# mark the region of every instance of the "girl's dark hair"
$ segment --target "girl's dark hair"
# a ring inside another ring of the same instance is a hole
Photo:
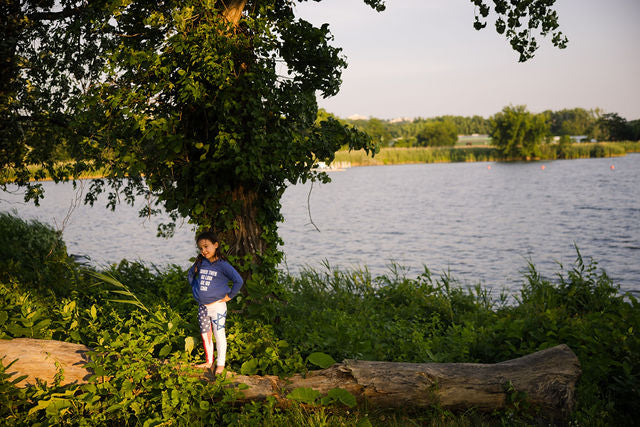
[[[208,230],[198,233],[195,240],[197,244],[201,240],[208,240],[212,243],[219,243],[217,236],[213,231]],[[198,254],[195,262],[195,266],[194,273],[198,273],[202,262],[204,258],[202,254]],[[216,250],[216,256],[220,259],[227,259],[222,253],[220,244]]]
[[[209,231],[204,231],[200,233],[196,236],[196,243],[201,240],[205,239],[210,241],[214,243],[218,242],[218,239],[216,235],[213,231],[207,230]]]

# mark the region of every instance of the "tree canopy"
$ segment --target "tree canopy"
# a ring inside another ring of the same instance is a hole
[[[450,121],[435,121],[426,123],[420,132],[416,135],[417,145],[422,146],[454,146],[458,139],[458,133],[455,125]]]
[[[539,145],[545,137],[549,135],[549,127],[544,114],[533,114],[527,111],[525,106],[522,105],[518,106],[508,106],[491,118],[492,130],[490,134],[493,143],[505,156],[516,159],[534,157],[539,155]]]
[[[317,96],[328,97],[337,94],[346,62],[339,48],[333,46],[328,24],[317,26],[295,16],[293,0],[93,0],[27,1],[7,0],[0,4],[1,33],[0,52],[0,185],[15,183],[25,188],[26,199],[37,201],[43,196],[42,186],[30,180],[51,176],[56,181],[75,179],[88,170],[99,170],[104,178],[93,181],[85,199],[93,204],[101,192],[109,192],[109,206],[113,209],[121,198],[130,203],[138,196],[148,200],[140,215],[168,212],[173,221],[186,216],[199,228],[211,228],[218,232],[227,251],[246,275],[253,274],[254,281],[247,284],[251,292],[263,285],[279,261],[277,224],[281,219],[280,198],[288,183],[329,177],[312,169],[317,161],[331,162],[338,147],[362,148],[373,154],[377,146],[363,133],[332,118],[317,121]],[[505,35],[522,60],[529,59],[537,47],[532,31],[553,35],[552,43],[563,48],[552,0],[493,1],[497,32]],[[472,0],[476,7],[476,28],[481,28],[489,10],[488,1]],[[383,0],[363,0],[378,12],[384,9]],[[160,226],[160,234],[172,234],[174,221]]]

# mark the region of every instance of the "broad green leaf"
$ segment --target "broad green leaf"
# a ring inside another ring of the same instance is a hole
[[[253,358],[243,363],[241,367],[241,374],[246,375],[252,375],[256,373],[257,372],[258,364],[259,363],[258,359]]]
[[[355,396],[348,391],[344,389],[340,388],[335,388],[328,391],[327,395],[337,401],[338,401],[351,408],[355,406],[357,402]]]
[[[195,346],[195,341],[193,337],[190,336],[185,338],[185,352],[189,354],[192,352]]]
[[[38,411],[42,409],[46,409],[51,403],[51,400],[42,400],[38,401],[37,405],[29,410],[28,415],[32,415],[33,413]]]
[[[46,328],[48,328],[52,321],[49,319],[45,319],[34,325],[33,329],[36,330],[42,330]]]
[[[336,362],[331,356],[321,352],[314,352],[309,355],[308,360],[311,363],[322,368],[327,368],[332,365],[336,363]]]
[[[313,389],[304,387],[300,387],[295,389],[287,395],[287,398],[305,403],[309,403],[310,404],[315,402],[315,400],[321,396],[321,393]]]
[[[76,302],[74,301],[72,301],[67,304],[66,304],[64,308],[64,312],[67,313],[71,312],[75,309],[76,305]]]
[[[167,344],[160,350],[159,355],[161,357],[163,357],[170,353],[172,349],[172,346],[168,344]]]

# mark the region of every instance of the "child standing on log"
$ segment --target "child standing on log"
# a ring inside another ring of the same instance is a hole
[[[236,296],[243,284],[243,279],[235,268],[223,258],[220,252],[218,239],[212,231],[206,231],[197,235],[196,243],[200,252],[194,264],[188,271],[188,280],[192,288],[194,299],[199,303],[198,318],[207,361],[198,367],[212,368],[214,359],[213,354],[214,348],[213,337],[215,337],[217,356],[215,374],[221,374],[224,370],[227,346],[225,328],[227,312],[226,302]],[[233,284],[229,288],[229,282]]]

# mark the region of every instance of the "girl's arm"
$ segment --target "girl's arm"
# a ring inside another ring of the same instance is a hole
[[[228,295],[229,300],[235,297],[239,292],[243,284],[243,279],[235,268],[228,263],[226,263],[225,274],[233,284],[230,291]]]
[[[193,286],[193,282],[195,278],[196,274],[195,273],[195,265],[196,264],[192,265],[188,271],[188,283],[192,286]]]

